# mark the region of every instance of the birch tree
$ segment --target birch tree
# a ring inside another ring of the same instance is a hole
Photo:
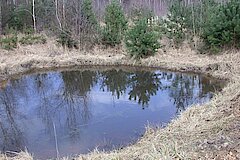
[[[1,2],[0,11],[0,36],[2,33],[2,4]]]
[[[58,0],[55,0],[55,10],[56,18],[58,22],[60,30],[61,28],[62,30],[62,26],[61,22],[59,18],[58,11]]]
[[[33,23],[34,33],[38,32],[37,31],[36,27],[36,23],[35,10],[35,0],[32,0],[32,13]]]
[[[62,3],[62,15],[63,23],[63,27],[66,27],[66,19],[65,6],[65,0],[63,0]]]

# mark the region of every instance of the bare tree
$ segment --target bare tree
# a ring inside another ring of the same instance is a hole
[[[0,36],[2,33],[2,5],[1,3],[0,10]]]
[[[65,0],[63,0],[62,3],[62,15],[63,23],[63,27],[67,26],[66,25],[66,19],[65,6]]]
[[[62,25],[60,19],[59,20],[58,9],[58,0],[55,0],[55,12],[56,10],[55,14],[56,12],[56,17],[59,24],[60,29],[62,29]]]
[[[35,0],[32,0],[32,12],[33,24],[34,32],[35,34],[37,30],[36,27],[36,23],[35,10]]]

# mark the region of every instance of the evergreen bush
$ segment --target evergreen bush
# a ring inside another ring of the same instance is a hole
[[[146,7],[136,7],[132,8],[130,13],[128,17],[130,19],[131,19],[132,22],[139,20],[141,18],[147,18],[149,19],[154,16],[153,12]]]
[[[40,44],[45,44],[47,40],[46,39],[45,37],[41,35],[38,36],[34,35],[29,35],[31,34],[27,35],[23,37],[19,40],[19,43],[23,45],[27,45]]]
[[[80,35],[80,45],[85,49],[93,48],[91,47],[98,41],[99,37],[99,26],[95,15],[93,9],[92,4],[92,0],[85,0],[82,2],[81,11],[81,16],[82,14],[80,28],[81,28]]]
[[[154,31],[153,26],[152,28],[149,24],[148,26],[147,18],[141,18],[138,20],[134,21],[134,26],[127,31],[126,33],[125,40],[125,44],[128,51],[132,57],[137,58],[148,57],[146,56],[154,55],[160,47],[160,43],[158,41],[159,37],[160,38],[158,33]]]
[[[83,0],[81,8],[82,22],[83,27],[86,29],[88,29],[87,27],[91,26],[96,27],[97,25],[97,20],[95,15],[93,11],[92,4],[92,0]]]
[[[169,11],[171,13],[167,14],[167,16],[163,21],[162,26],[162,30],[169,39],[173,40],[175,47],[179,47],[186,38],[187,31],[188,25],[188,18],[191,14],[189,10],[186,6],[184,6],[182,1],[174,1],[172,5],[170,6]]]
[[[32,27],[32,17],[30,13],[28,11],[32,10],[31,9],[31,6],[25,6],[21,5],[17,7],[12,9],[12,11],[10,13],[10,19],[8,21],[8,27],[13,28],[18,31],[22,31],[23,29],[27,27],[28,28]]]
[[[126,19],[122,8],[118,1],[114,0],[112,0],[108,6],[106,8],[104,22],[105,20],[105,25],[102,30],[102,35],[101,40],[103,44],[111,46],[114,46],[121,43],[122,39],[123,39],[124,33],[127,27],[127,21]]]
[[[206,21],[203,32],[202,37],[208,49],[213,52],[219,52],[222,48],[227,47],[234,47],[239,48],[240,46],[240,1],[238,0],[230,0],[232,1],[225,3],[227,4],[220,5],[220,3],[217,7],[219,8],[214,12],[213,11],[208,21]]]
[[[18,39],[17,34],[11,34],[13,35],[9,35],[5,37],[0,39],[0,44],[1,48],[8,50],[14,50],[12,49],[17,48]]]
[[[71,32],[67,30],[62,30],[58,37],[57,42],[63,46],[65,49],[66,47],[71,49],[72,48],[78,49],[78,45],[77,41],[73,38]]]
[[[24,27],[23,29],[23,33],[27,35],[31,35],[34,34],[34,29],[33,28],[29,28],[28,26],[28,28]]]

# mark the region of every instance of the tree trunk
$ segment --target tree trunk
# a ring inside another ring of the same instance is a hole
[[[193,30],[194,40],[196,37],[196,33],[195,20],[194,6],[194,2],[192,0],[191,4],[192,18],[192,24]],[[196,49],[196,41],[194,41],[194,46]]]
[[[66,21],[65,8],[65,0],[63,0],[62,5],[62,16],[63,24],[63,28],[67,27],[66,26]]]
[[[2,0],[0,0],[1,4],[0,9],[0,36],[2,33],[2,7],[3,3],[2,5]]]
[[[62,29],[62,25],[60,19],[59,20],[58,9],[58,0],[55,0],[55,11],[57,12],[55,12],[57,20],[59,24],[60,29]]]
[[[38,32],[37,31],[36,27],[36,23],[35,10],[35,0],[32,0],[32,13],[33,23],[34,33]]]

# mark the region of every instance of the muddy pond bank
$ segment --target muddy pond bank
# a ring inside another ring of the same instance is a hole
[[[79,52],[75,50],[71,51],[67,51],[59,48],[51,44],[46,45],[35,45],[36,48],[29,46],[21,46],[18,50],[12,51],[7,51],[1,50],[0,53],[0,80],[3,80],[13,75],[29,72],[36,71],[46,70],[58,68],[66,68],[78,66],[96,66],[93,68],[98,68],[98,66],[120,66],[126,68],[129,66],[138,67],[150,67],[163,69],[172,71],[187,72],[207,74],[219,78],[224,79],[229,78],[224,74],[215,74],[221,66],[227,66],[227,62],[222,59],[227,57],[217,56],[198,55],[190,49],[170,50],[166,53],[159,51],[157,55],[146,59],[136,60],[130,58],[124,51],[112,49],[106,50],[99,50],[99,49],[89,52]]]

